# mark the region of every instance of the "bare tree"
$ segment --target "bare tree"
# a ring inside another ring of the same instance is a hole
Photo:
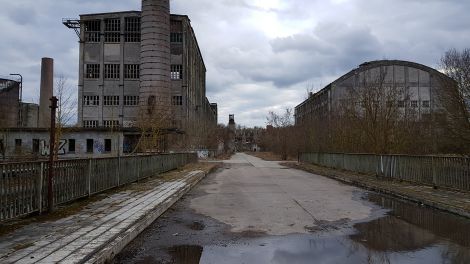
[[[358,86],[348,89],[348,96],[349,100],[343,101],[340,105],[344,108],[340,112],[344,118],[342,123],[351,125],[351,132],[355,133],[351,140],[357,140],[353,147],[361,149],[366,152],[383,153],[387,153],[394,152],[404,141],[402,130],[404,122],[414,122],[416,119],[416,113],[410,105],[410,99],[409,90],[405,87],[397,87],[386,82],[387,72],[387,67],[382,67],[366,71],[360,78]]]
[[[445,53],[441,60],[441,67],[443,71],[450,79],[444,77],[440,78],[443,88],[437,91],[437,95],[440,106],[439,111],[444,114],[438,120],[443,127],[444,131],[450,142],[455,142],[454,148],[458,152],[470,153],[470,49],[465,49],[460,52],[453,48]]]
[[[292,109],[286,108],[282,114],[278,114],[272,111],[270,111],[267,117],[267,123],[268,127],[264,136],[263,140],[263,146],[267,149],[272,151],[277,154],[281,155],[282,160],[286,160],[290,156],[295,156],[299,150],[298,147],[299,138],[295,132],[298,132],[294,126],[294,118]]]
[[[56,159],[58,158],[59,148],[59,143],[62,137],[65,128],[76,126],[73,122],[76,116],[76,111],[78,103],[75,96],[75,90],[67,83],[67,79],[63,75],[59,75],[55,82],[55,95],[58,100],[58,107],[56,113],[56,124],[55,131],[56,135],[54,144],[55,148],[53,153]]]
[[[76,100],[75,91],[70,85],[68,85],[67,80],[63,75],[59,75],[59,76],[56,80],[55,88],[56,92],[56,95],[58,99],[57,120],[57,124],[62,127],[67,127],[74,126],[73,122],[76,117],[76,111],[78,103]]]

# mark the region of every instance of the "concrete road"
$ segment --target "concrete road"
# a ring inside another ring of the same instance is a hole
[[[359,220],[368,218],[371,213],[371,208],[358,199],[353,198],[361,190],[357,188],[341,184],[333,180],[309,173],[280,166],[277,162],[267,161],[245,154],[238,153],[229,161],[225,162],[224,170],[218,174],[211,183],[199,187],[207,194],[192,200],[190,206],[198,213],[209,216],[231,226],[231,232],[253,231],[266,233],[270,235],[282,235],[296,233],[306,233],[330,222],[342,222]]]
[[[269,162],[244,154],[236,154],[229,161],[224,161],[223,166],[218,172],[208,176],[197,186],[131,243],[114,259],[115,263],[289,263],[470,263],[470,221],[468,220],[345,185],[324,177],[284,167],[275,162]]]

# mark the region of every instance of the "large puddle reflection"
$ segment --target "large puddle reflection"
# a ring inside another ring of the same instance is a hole
[[[176,263],[320,263],[470,263],[470,221],[467,219],[374,194],[368,194],[366,199],[381,208],[391,209],[386,215],[367,222],[357,223],[350,227],[345,227],[329,232],[272,237],[252,238],[233,245],[196,247],[174,248],[171,253]],[[179,251],[185,256],[178,256]]]

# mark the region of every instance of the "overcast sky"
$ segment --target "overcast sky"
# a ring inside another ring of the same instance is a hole
[[[287,107],[293,107],[305,99],[307,86],[318,90],[353,68],[366,61],[381,59],[397,59],[413,61],[436,68],[440,58],[445,51],[451,48],[461,49],[470,46],[470,20],[468,16],[470,1],[464,0],[260,0],[171,0],[171,12],[190,16],[207,68],[207,89],[209,101],[219,103],[219,123],[228,123],[228,114],[235,114],[237,124],[249,126],[265,126],[268,111],[280,111]],[[140,10],[140,0],[0,0],[0,76],[6,76],[10,73],[21,73],[24,78],[24,101],[39,101],[40,57],[51,57],[55,59],[55,73],[64,75],[71,86],[76,87],[78,82],[78,39],[74,32],[61,25],[61,19],[67,17],[78,18],[78,14],[133,10]]]

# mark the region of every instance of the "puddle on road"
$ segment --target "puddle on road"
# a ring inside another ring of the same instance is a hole
[[[203,249],[201,246],[193,245],[184,245],[180,246],[175,246],[169,249],[169,252],[173,259],[173,263],[184,264],[196,264],[200,263],[200,259],[203,251]]]
[[[370,193],[366,199],[381,208],[391,209],[385,216],[366,222],[353,224],[350,228],[343,227],[333,231],[299,235],[248,237],[234,244],[211,246],[185,246],[169,248],[169,252],[175,263],[321,263],[470,263],[470,223],[468,219],[457,217],[446,213]]]

